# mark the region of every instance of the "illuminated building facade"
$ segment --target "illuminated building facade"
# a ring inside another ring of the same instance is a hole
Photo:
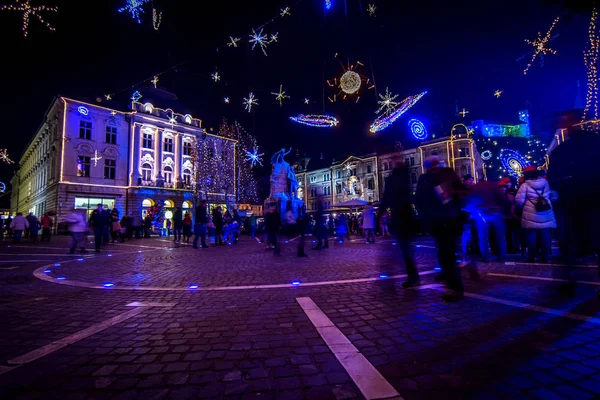
[[[63,221],[67,215],[75,210],[85,211],[89,214],[100,203],[107,208],[118,208],[120,215],[132,213],[144,215],[153,207],[157,206],[166,212],[178,207],[191,210],[194,202],[193,183],[195,160],[193,156],[196,141],[211,151],[201,155],[218,156],[214,175],[230,176],[229,182],[234,182],[235,164],[234,160],[236,141],[207,133],[202,127],[202,122],[188,114],[178,114],[170,109],[161,109],[148,102],[132,102],[130,110],[124,111],[109,105],[92,104],[64,97],[57,97],[49,108],[42,124],[19,162],[19,168],[12,181],[11,212],[33,212],[37,217],[48,211],[56,212],[58,222]],[[203,190],[199,194],[213,204],[233,204],[235,200],[235,183],[230,189],[214,191]],[[207,180],[216,179],[211,175]]]

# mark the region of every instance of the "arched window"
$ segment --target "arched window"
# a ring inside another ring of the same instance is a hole
[[[184,169],[183,172],[182,176],[184,184],[186,185],[190,185],[191,183],[191,171],[188,169]]]
[[[184,201],[182,204],[182,208],[185,209],[191,209],[192,207],[192,203],[189,201]]]
[[[164,203],[164,207],[167,208],[173,208],[174,206],[174,202],[171,200],[165,200]]]
[[[142,180],[147,181],[151,181],[152,179],[152,172],[153,170],[152,165],[148,163],[144,163],[142,166]]]
[[[165,166],[163,171],[164,173],[164,179],[165,183],[172,183],[173,181],[173,171],[172,167],[168,166]]]
[[[144,199],[142,202],[142,207],[144,208],[148,208],[153,206],[154,205],[154,201],[150,199]]]
[[[150,103],[145,103],[144,106],[144,110],[148,113],[153,113],[154,108],[152,104]]]
[[[184,117],[184,119],[187,124],[191,124],[192,123],[192,119],[191,115],[187,114]]]

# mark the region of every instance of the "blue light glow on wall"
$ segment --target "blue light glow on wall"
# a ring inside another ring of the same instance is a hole
[[[414,137],[418,140],[422,140],[426,139],[428,134],[425,126],[420,120],[416,119],[412,119],[408,121],[408,125],[411,132]]]
[[[325,8],[326,10],[330,10],[332,6],[332,0],[325,0]]]

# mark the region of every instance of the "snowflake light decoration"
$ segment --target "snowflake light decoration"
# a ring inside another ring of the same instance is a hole
[[[22,21],[22,30],[24,37],[28,37],[28,27],[30,18],[32,15],[34,16],[51,31],[55,31],[55,28],[43,19],[39,13],[41,11],[46,11],[57,12],[59,7],[52,7],[43,5],[39,6],[32,7],[29,0],[22,0],[24,1],[17,0],[15,4],[7,5],[3,5],[0,7],[0,11],[18,11],[23,12]]]
[[[230,98],[228,97],[224,97],[224,103],[229,104],[230,102]]]
[[[107,101],[112,100],[112,96],[111,94],[108,94],[104,95],[104,96]]]
[[[258,106],[258,100],[254,95],[252,92],[250,92],[248,98],[244,97],[243,100],[244,100],[243,103],[245,105],[245,109],[249,112],[251,112],[252,106]]]
[[[460,116],[464,119],[467,113],[468,115],[469,111],[464,108],[459,112],[458,111],[458,115],[462,115]]]
[[[271,34],[271,36],[269,40],[270,43],[275,42],[279,41],[278,40],[278,32],[274,33],[276,34]]]
[[[231,36],[230,35],[230,40],[227,44],[228,47],[238,47],[238,42],[242,39],[238,38],[235,38]]]
[[[388,113],[393,112],[394,108],[400,103],[393,101],[400,95],[396,95],[390,94],[388,89],[386,86],[386,91],[385,95],[379,94],[379,96],[381,100],[377,102],[380,106],[378,110],[377,109],[376,114],[378,114],[385,109],[384,115]]]
[[[171,126],[172,129],[177,123],[176,114],[175,116],[174,112],[171,112],[171,115],[169,117],[169,123]]]
[[[369,12],[370,16],[375,16],[376,8],[375,4],[369,4],[367,10]]]
[[[329,86],[338,89],[340,91],[333,95],[333,98],[329,97],[329,102],[336,102],[338,95],[343,95],[343,99],[346,99],[347,97],[356,95],[356,102],[358,102],[360,98],[360,91],[363,86],[368,86],[368,89],[372,89],[376,86],[370,84],[370,79],[362,75],[358,72],[360,67],[365,66],[359,61],[354,65],[349,65],[347,68],[340,60],[340,65],[342,66],[343,72],[340,78],[334,78],[332,81],[328,80],[326,82]],[[335,57],[339,61],[337,53]]]
[[[370,129],[370,133],[375,133],[384,130],[398,120],[401,116],[418,102],[428,91],[425,91],[413,96],[410,96],[403,100],[393,112],[379,117],[371,124]]]
[[[94,161],[94,166],[97,167],[98,161],[102,159],[104,157],[98,156],[98,150],[95,150],[94,153],[94,157],[90,158],[90,160]]]
[[[211,78],[215,83],[219,81],[220,81],[221,77],[218,72],[219,71],[217,71],[212,74],[211,73]]]
[[[132,94],[131,99],[131,100],[135,102],[139,102],[139,101],[142,97],[141,93],[137,90]]]
[[[281,14],[280,12],[281,17],[289,16],[291,15],[290,8],[291,7],[286,7],[282,9],[281,10]]]
[[[310,104],[310,98],[305,98],[304,100],[304,104],[308,104],[306,105]]]
[[[280,85],[280,89],[279,92],[271,92],[271,94],[275,96],[275,100],[279,102],[281,108],[284,99],[289,98],[291,98],[284,93],[286,93],[283,89],[282,85]]]
[[[250,39],[248,42],[253,43],[252,48],[253,51],[257,44],[259,45],[261,49],[265,56],[267,56],[268,55],[266,51],[268,45],[273,41],[271,37],[271,40],[268,35],[263,35],[263,29],[261,28],[259,33],[257,33],[253,28],[252,30],[253,34],[249,35]],[[275,33],[275,42],[277,38],[276,34]]]
[[[290,120],[305,125],[313,127],[328,128],[334,127],[338,125],[339,121],[334,117],[327,115],[305,115],[301,114],[295,117],[290,117]]]
[[[122,12],[126,11],[131,13],[132,18],[137,20],[138,23],[141,23],[140,17],[140,13],[144,13],[143,6],[144,4],[149,2],[151,0],[127,0],[126,5],[118,10],[118,12]]]
[[[153,10],[153,26],[154,30],[158,31],[161,23],[162,21],[162,10],[161,12],[157,12],[157,11],[154,7]]]
[[[556,51],[548,47],[547,46],[548,42],[555,39],[559,35],[552,36],[552,31],[555,26],[558,22],[560,17],[557,17],[553,22],[550,28],[547,32],[545,36],[541,37],[541,32],[538,32],[538,36],[536,40],[525,40],[526,43],[533,46],[534,48],[531,59],[528,64],[524,70],[524,75],[526,75],[528,71],[535,61],[539,55],[540,61],[540,65],[543,66],[544,64],[544,56],[547,54],[556,54]],[[518,59],[520,60],[526,56],[524,56]]]
[[[502,90],[497,90],[494,92],[494,96],[497,98],[501,97],[501,96],[503,92]]]
[[[8,164],[14,164],[14,161],[11,160],[8,155],[7,149],[0,149],[0,161],[5,163]]]
[[[255,144],[253,151],[246,151],[246,161],[250,161],[250,166],[253,167],[257,164],[261,166],[263,166],[262,162],[262,158],[264,155],[264,153],[259,153],[258,147]]]
[[[152,80],[150,81],[154,86],[154,88],[156,88],[159,81],[159,80],[158,76],[154,76]]]

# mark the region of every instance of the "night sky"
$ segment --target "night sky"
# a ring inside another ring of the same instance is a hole
[[[32,17],[27,38],[22,37],[20,13],[0,11],[0,43],[3,62],[2,89],[3,130],[0,148],[6,148],[16,161],[40,124],[55,94],[90,100],[121,91],[113,97],[126,108],[135,83],[149,79],[161,71],[159,86],[175,93],[206,126],[217,128],[222,118],[237,119],[247,131],[255,134],[267,159],[280,147],[291,146],[314,157],[323,152],[328,157],[367,153],[382,143],[402,142],[408,148],[413,146],[405,126],[409,118],[420,118],[436,136],[447,134],[452,124],[461,120],[455,116],[455,103],[470,110],[466,120],[516,121],[517,113],[528,101],[534,133],[552,131],[551,114],[574,107],[577,81],[581,80],[582,94],[585,98],[586,73],[581,55],[587,40],[588,15],[564,16],[554,30],[561,35],[550,44],[559,54],[547,56],[543,69],[537,62],[525,77],[522,72],[528,60],[515,61],[530,49],[523,39],[535,39],[538,31],[546,31],[560,11],[538,1],[468,2],[452,2],[380,0],[332,0],[332,10],[324,11],[324,0],[300,0],[291,10],[292,15],[265,25],[265,33],[278,32],[278,42],[269,45],[267,58],[257,47],[253,52],[247,41],[250,30],[279,15],[279,9],[294,2],[266,0],[246,1],[196,1],[154,0],[154,7],[163,11],[163,20],[158,32],[152,28],[152,3],[147,3],[140,25],[127,14],[116,12],[126,0],[89,1],[59,0],[32,0],[33,4],[58,5],[59,12],[42,14],[57,30],[52,33]],[[332,104],[326,99],[334,93],[324,82],[344,72],[333,54],[338,53],[342,63],[361,61],[363,74],[375,80],[379,94],[387,87],[401,99],[425,90],[430,91],[401,121],[374,137],[367,134],[377,106],[375,90],[363,90],[358,104],[351,99]],[[318,129],[292,124],[288,116],[324,112],[336,116],[341,122],[336,129]],[[253,90],[260,104],[252,114],[247,113],[240,102]],[[278,90],[281,83],[290,97],[281,108],[270,93]],[[0,181],[9,182],[13,169],[0,165]],[[242,38],[239,48],[226,47],[229,35]],[[223,78],[217,85],[209,77],[217,68]],[[370,1],[378,7],[374,18],[366,12]],[[492,95],[497,88],[505,91],[499,100]],[[223,104],[223,96],[230,96],[231,104]],[[311,105],[303,104],[304,97],[310,97]]]

